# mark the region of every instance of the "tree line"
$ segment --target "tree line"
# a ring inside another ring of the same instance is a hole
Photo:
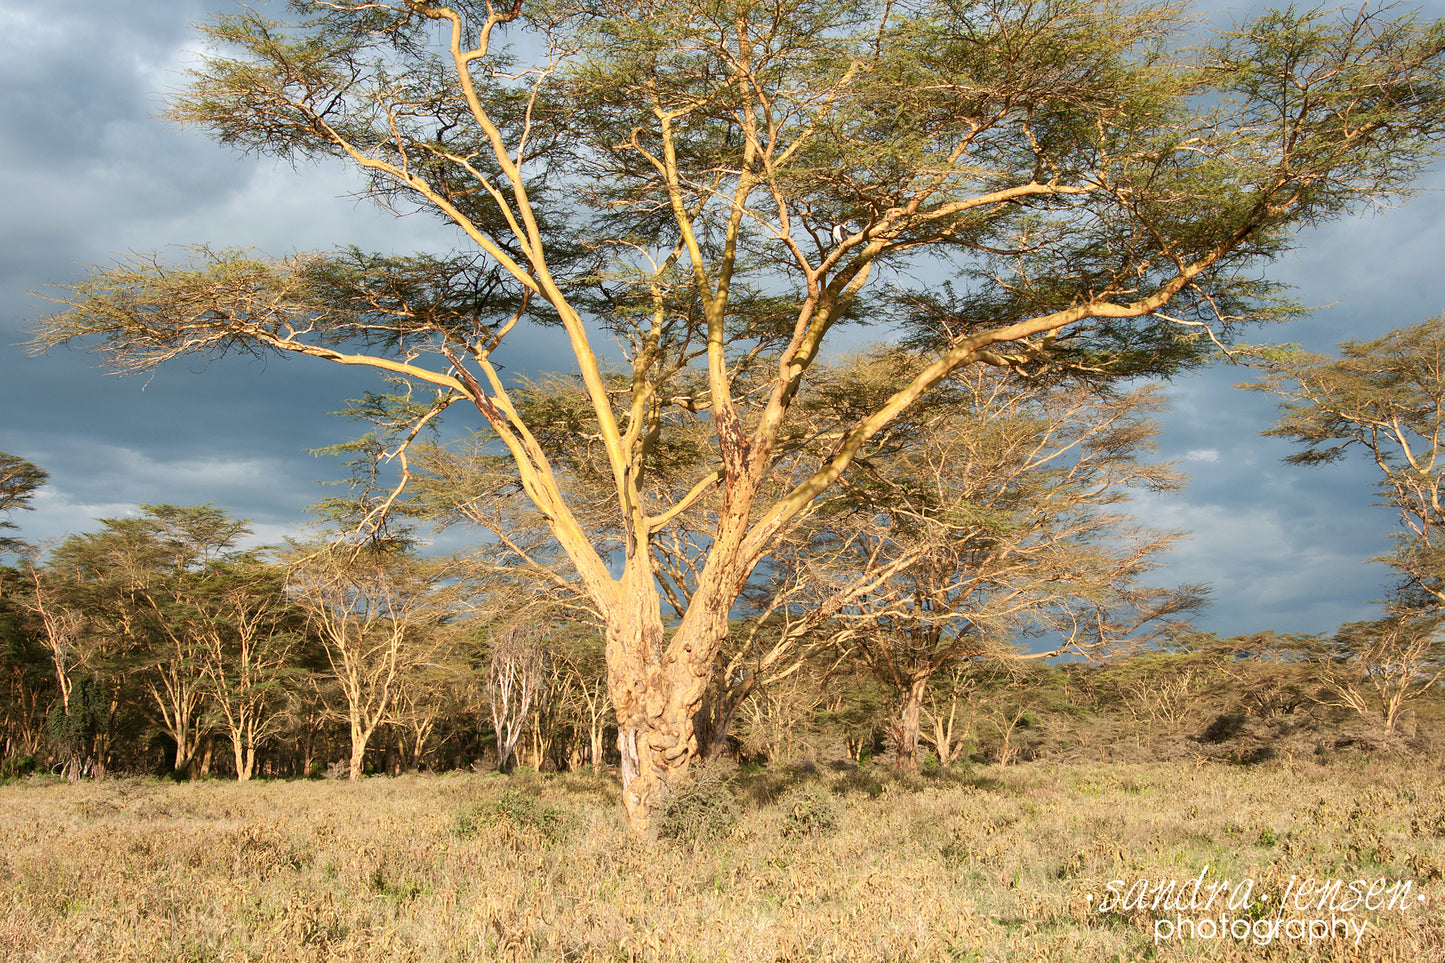
[[[437,576],[456,569],[391,549],[339,553],[332,547],[295,548],[284,561],[234,547],[246,527],[211,507],[146,506],[137,517],[105,520],[96,533],[69,537],[46,561],[0,569],[0,732],[0,775],[48,771],[74,779],[133,773],[199,777],[358,777],[364,774],[526,767],[542,770],[616,769],[615,726],[598,627],[481,626],[457,604],[463,593]],[[906,773],[975,760],[1002,764],[1041,758],[1164,760],[1190,755],[1257,761],[1290,746],[1299,751],[1405,745],[1443,720],[1440,645],[1401,644],[1398,622],[1389,617],[1324,636],[1260,634],[1225,639],[1187,630],[1107,659],[1048,664],[999,652],[941,657],[925,688],[877,660],[897,636],[855,647],[841,636],[805,644],[790,672],[767,675],[734,702],[708,753],[766,767],[877,758]],[[734,634],[747,639],[759,626],[739,621]]]

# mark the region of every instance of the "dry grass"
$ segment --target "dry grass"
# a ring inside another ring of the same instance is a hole
[[[815,805],[776,774],[742,779],[743,816],[727,840],[689,844],[635,841],[626,835],[611,782],[581,777],[455,775],[339,782],[174,784],[136,779],[73,786],[32,782],[0,786],[0,958],[7,961],[474,960],[700,961],[847,960],[1445,960],[1445,779],[1438,765],[1372,762],[1351,766],[1281,765],[1273,768],[1044,765],[979,769],[909,786],[865,772],[806,777],[833,787],[837,820],[798,823],[797,806]],[[1371,924],[1361,942],[1284,940],[1265,947],[1229,939],[1156,942],[1150,910],[1099,914],[1085,896],[1103,895],[1110,880],[1194,879],[1208,864],[1210,880],[1254,878],[1264,889],[1296,877],[1412,879],[1411,903],[1404,911],[1344,914]]]

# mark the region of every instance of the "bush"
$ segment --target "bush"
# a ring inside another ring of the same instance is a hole
[[[836,783],[839,793],[858,792],[864,793],[873,798],[877,798],[883,793],[885,784],[888,777],[886,771],[881,771],[871,767],[860,766],[845,773]]]
[[[480,834],[485,827],[499,825],[537,835],[547,842],[556,842],[565,829],[566,813],[541,801],[537,797],[509,789],[496,800],[474,804],[458,814],[455,829],[457,835],[464,838],[472,838]]]
[[[718,765],[694,767],[687,782],[675,789],[655,822],[657,838],[687,843],[712,842],[730,835],[742,812],[733,785],[733,773],[726,767]]]
[[[37,764],[33,756],[10,756],[0,762],[0,780],[8,780],[17,779],[37,771]]]
[[[1227,713],[1220,715],[1206,728],[1200,738],[1205,742],[1217,744],[1239,737],[1244,731],[1246,720],[1245,713]]]
[[[837,805],[831,792],[821,784],[815,782],[800,785],[787,792],[778,802],[784,813],[782,833],[785,837],[792,838],[811,837],[829,834],[837,828],[839,815]]]

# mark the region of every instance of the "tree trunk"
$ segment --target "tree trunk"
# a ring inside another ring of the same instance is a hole
[[[933,744],[941,767],[946,767],[951,765],[970,737],[973,724],[973,715],[969,716],[961,734],[957,732],[957,717],[958,699],[955,695],[950,703],[947,715],[937,714],[931,715],[931,723],[933,730]]]
[[[610,690],[617,720],[624,807],[633,833],[648,833],[653,818],[666,803],[673,787],[682,781],[698,749],[694,724],[711,672],[712,658],[726,632],[729,600],[724,601],[725,593],[701,586],[672,640],[664,647],[660,610],[649,566],[629,565],[623,579],[625,612],[609,620],[607,635],[607,658]]]
[[[255,751],[253,746],[245,745],[236,750],[237,775],[238,781],[249,781],[254,774],[255,760]]]
[[[361,720],[353,713],[350,723],[351,739],[351,751],[348,777],[350,781],[357,781],[362,777],[364,769],[364,761],[371,730],[364,726]]]
[[[301,743],[301,770],[299,774],[302,778],[311,778],[315,764],[315,749],[317,738],[316,727],[307,725]]]
[[[589,729],[589,745],[590,763],[594,774],[600,773],[603,765],[604,741],[605,726],[600,724],[600,720],[594,720]]]
[[[699,731],[701,758],[708,762],[718,760],[726,748],[729,730],[738,709],[751,693],[755,685],[756,675],[750,671],[747,676],[731,686],[725,678],[715,687],[713,696],[707,700],[695,723]]]
[[[916,775],[919,771],[917,757],[920,738],[920,719],[922,702],[928,679],[926,674],[913,677],[904,695],[904,699],[899,718],[894,722],[895,752],[895,767],[898,772]]]

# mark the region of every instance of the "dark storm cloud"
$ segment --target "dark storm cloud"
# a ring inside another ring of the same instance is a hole
[[[107,2],[69,5],[40,13],[0,8],[0,77],[7,95],[0,104],[0,161],[6,176],[5,217],[0,232],[0,404],[9,416],[0,428],[0,449],[25,456],[51,472],[50,483],[24,521],[27,536],[40,540],[92,527],[94,518],[122,514],[141,502],[216,503],[272,534],[306,523],[305,506],[331,493],[312,480],[339,476],[337,464],[305,453],[355,436],[361,430],[329,414],[377,382],[362,372],[284,359],[173,365],[147,378],[120,379],[99,371],[90,354],[60,350],[32,360],[16,343],[24,337],[23,322],[47,309],[27,292],[58,293],[51,285],[79,279],[86,266],[134,251],[183,256],[172,244],[254,247],[275,254],[347,243],[387,250],[446,247],[453,235],[414,218],[399,222],[344,197],[357,183],[338,171],[247,160],[157,118],[201,44],[190,24],[230,4]]]
[[[102,245],[125,238],[129,226],[195,207],[197,199],[223,196],[251,176],[245,166],[230,160],[214,164],[214,151],[199,138],[154,119],[164,105],[162,87],[178,84],[185,45],[196,45],[189,24],[204,12],[199,4],[122,2],[56,5],[46,8],[31,4],[5,10],[0,42],[0,84],[5,91],[0,157],[7,173],[7,222],[0,257],[5,280],[44,277],[76,258],[86,262],[110,255],[113,249]]]
[[[1141,513],[1153,523],[1191,532],[1166,571],[1170,578],[1213,583],[1215,603],[1203,624],[1227,635],[1272,628],[1281,631],[1330,631],[1342,622],[1372,617],[1393,576],[1388,567],[1369,561],[1389,551],[1396,516],[1375,505],[1377,470],[1361,456],[1331,465],[1303,468],[1282,463],[1294,448],[1284,439],[1259,437],[1278,417],[1277,399],[1265,394],[1238,390],[1234,385],[1256,380],[1250,368],[1223,363],[1183,378],[1169,388],[1172,410],[1164,422],[1161,456],[1180,462],[1193,481],[1178,498],[1141,503]],[[1316,310],[1299,321],[1255,328],[1245,338],[1252,343],[1295,343],[1314,351],[1332,353],[1340,340],[1369,340],[1445,311],[1445,278],[1441,269],[1445,241],[1445,178],[1438,171],[1423,182],[1421,194],[1399,206],[1372,210],[1300,235],[1296,248],[1270,267],[1269,276],[1293,285],[1299,302]]]

